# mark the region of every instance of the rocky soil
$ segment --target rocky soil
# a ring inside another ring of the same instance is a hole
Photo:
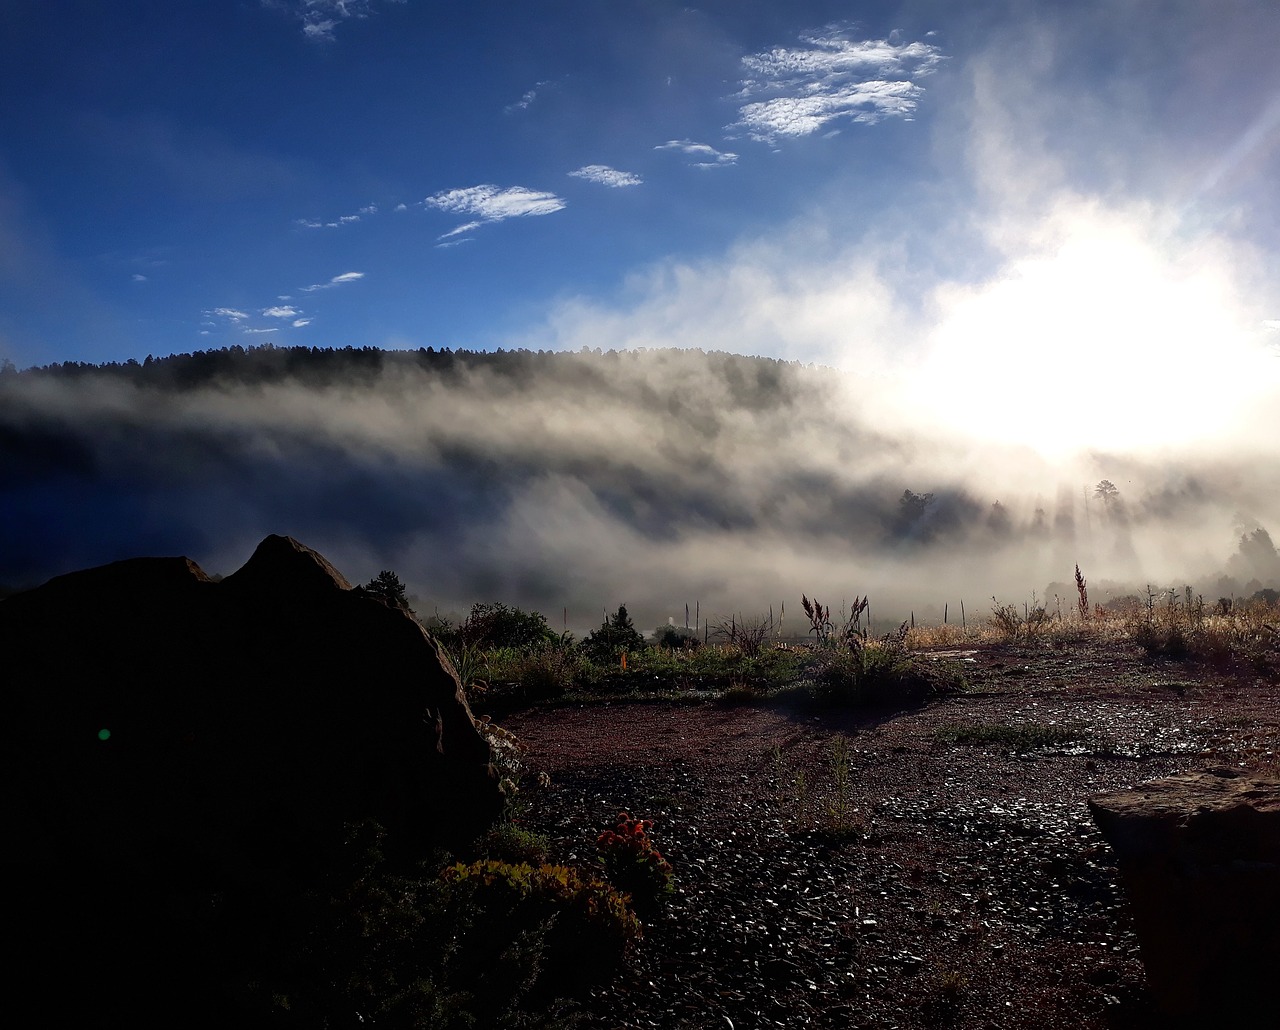
[[[1187,769],[1216,765],[1280,768],[1280,686],[1273,675],[1149,661],[1125,644],[997,645],[949,655],[967,665],[971,689],[922,711],[859,717],[713,703],[624,703],[539,708],[503,720],[524,742],[530,772],[550,774],[549,788],[526,787],[523,824],[551,836],[556,860],[591,860],[594,837],[621,809],[653,819],[652,837],[675,866],[678,889],[665,914],[649,925],[635,966],[589,1000],[590,1025],[610,1028],[927,1027],[1143,1028],[1157,1026],[1110,850],[1088,818],[1086,798]],[[999,740],[998,726],[1024,730]]]

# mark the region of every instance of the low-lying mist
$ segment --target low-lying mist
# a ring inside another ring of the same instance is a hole
[[[623,603],[642,628],[684,619],[686,603],[705,618],[798,609],[802,591],[832,605],[869,593],[877,628],[914,611],[918,620],[989,610],[992,596],[1019,602],[1070,581],[1078,562],[1097,601],[1112,591],[1190,585],[1209,599],[1280,583],[1280,562],[1266,532],[1280,523],[1280,464],[1232,447],[1046,457],[1026,444],[947,431],[920,412],[886,421],[883,380],[811,365],[688,350],[559,353],[237,349],[126,366],[60,367],[0,375],[0,584],[28,587],[60,572],[142,554],[187,554],[213,574],[234,572],[266,533],[289,533],[325,554],[355,582],[393,568],[408,585],[420,613],[464,611],[475,601],[498,601],[538,610],[580,632]]]

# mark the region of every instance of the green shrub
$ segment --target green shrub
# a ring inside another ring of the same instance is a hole
[[[861,708],[917,706],[964,687],[963,674],[955,664],[919,659],[904,646],[909,626],[904,622],[897,631],[887,634],[879,640],[863,644],[853,637],[847,645],[818,651],[814,663],[808,671],[808,693],[813,701],[823,706]]]
[[[456,627],[443,619],[437,619],[433,634],[455,650],[470,647],[486,651],[507,647],[520,649],[540,646],[559,640],[557,634],[551,630],[543,614],[508,606],[500,602],[491,604],[475,603],[466,618]]]
[[[600,664],[610,663],[624,653],[643,651],[647,645],[642,635],[636,630],[624,604],[620,605],[616,613],[606,617],[600,628],[589,634],[579,645],[583,652],[590,660]]]
[[[640,923],[621,893],[610,884],[567,866],[508,862],[488,859],[447,867],[440,876],[450,890],[455,909],[465,913],[469,926],[463,942],[468,952],[468,963],[482,983],[514,974],[536,984],[539,995],[552,997],[600,980],[615,969],[641,935]],[[512,942],[537,942],[535,966],[512,952]]]
[[[527,863],[531,865],[541,865],[547,861],[549,853],[549,842],[547,836],[524,829],[510,822],[504,822],[488,831],[479,841],[479,851],[484,857],[511,863]]]

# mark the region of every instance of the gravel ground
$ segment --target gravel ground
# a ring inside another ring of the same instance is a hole
[[[502,720],[524,743],[530,772],[550,774],[551,787],[526,790],[525,824],[550,836],[557,861],[589,861],[595,836],[622,809],[653,820],[652,838],[676,869],[677,892],[664,914],[648,926],[635,966],[588,1000],[589,1025],[614,1028],[927,1027],[1145,1028],[1157,1026],[1145,994],[1144,974],[1110,852],[1088,817],[1086,798],[1180,771],[1209,765],[1280,766],[1280,687],[1274,679],[1141,660],[1138,650],[1115,645],[999,646],[949,654],[969,666],[971,690],[923,710],[864,719],[703,702],[623,703],[533,709]],[[963,742],[958,727],[1058,727],[1063,741],[1025,750],[1026,740]]]

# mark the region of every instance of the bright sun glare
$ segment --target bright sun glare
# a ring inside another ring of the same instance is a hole
[[[1147,450],[1215,436],[1233,427],[1240,404],[1256,390],[1260,347],[1229,284],[1230,276],[1223,260],[1193,251],[1181,256],[1155,243],[1128,224],[1100,225],[1092,218],[1067,223],[1055,245],[1010,264],[998,280],[977,287],[952,288],[939,295],[940,316],[923,377],[926,401],[952,427],[963,427],[979,437],[1029,444],[1050,458],[1085,449]]]

